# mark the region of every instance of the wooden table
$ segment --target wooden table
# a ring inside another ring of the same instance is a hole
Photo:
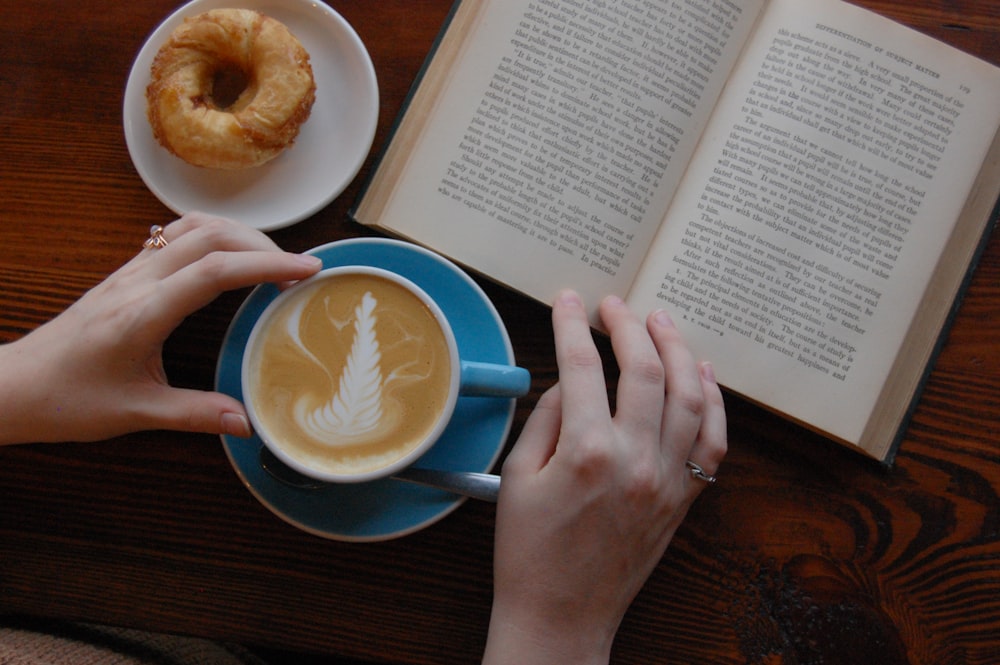
[[[732,446],[717,485],[703,494],[621,628],[613,662],[986,664],[1000,660],[1000,240],[992,238],[891,472],[732,397],[728,400]],[[154,432],[96,444],[32,445],[0,449],[0,612],[94,621],[395,663],[476,663],[483,646],[491,599],[491,558],[494,506],[471,502],[422,533],[380,544],[352,544],[322,539],[291,527],[257,502],[235,476],[217,437]],[[122,137],[122,93],[132,60],[153,28],[179,4],[174,0],[99,3],[1,0],[0,44],[0,342],[13,340],[50,318],[135,253],[150,226],[173,218],[137,177]],[[337,0],[332,3],[356,29],[370,50],[379,77],[381,108],[375,146],[380,146],[450,6],[450,0]],[[863,4],[1000,65],[1000,8],[994,0],[860,0]],[[184,323],[167,344],[166,363],[174,384],[210,388],[217,350],[244,293],[228,294]],[[547,309],[489,284],[483,284],[512,331],[516,356],[534,373],[534,390],[518,406],[512,442],[541,391],[556,379]],[[281,246],[295,251],[365,232],[346,219],[361,179],[332,204],[308,220],[272,234]]]

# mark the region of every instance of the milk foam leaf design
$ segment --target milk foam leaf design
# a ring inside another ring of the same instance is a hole
[[[362,434],[378,426],[382,416],[382,392],[383,384],[380,364],[381,356],[375,330],[377,318],[374,312],[377,302],[371,293],[366,293],[355,310],[354,335],[350,353],[340,375],[337,390],[327,403],[306,415],[307,428],[315,438],[329,444],[337,444],[335,437],[349,437]],[[296,409],[298,413],[303,405],[299,404]]]

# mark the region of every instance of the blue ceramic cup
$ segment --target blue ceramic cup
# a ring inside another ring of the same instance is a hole
[[[325,482],[364,482],[386,477],[413,463],[433,446],[450,422],[459,396],[512,398],[528,393],[531,378],[525,368],[461,358],[452,327],[438,303],[407,277],[379,268],[359,265],[329,268],[281,293],[265,308],[249,335],[240,372],[245,405],[255,432],[276,457],[300,473]]]

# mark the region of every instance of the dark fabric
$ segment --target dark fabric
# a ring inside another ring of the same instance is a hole
[[[52,621],[21,617],[0,617],[0,665],[283,665],[287,663],[298,665],[376,665],[332,656],[295,653],[273,649],[250,649],[239,645],[223,644],[201,639],[82,623]]]
[[[28,619],[4,619],[0,625],[0,665],[268,665],[243,647],[222,644],[199,639],[81,623],[47,622]]]

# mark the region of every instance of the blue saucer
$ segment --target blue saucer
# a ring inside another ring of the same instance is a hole
[[[390,479],[360,484],[330,485],[315,489],[295,488],[277,481],[261,468],[258,458],[261,441],[256,436],[249,440],[223,435],[222,442],[231,463],[245,485],[263,505],[290,524],[321,537],[349,541],[377,541],[399,537],[429,526],[455,510],[465,500],[449,493]],[[340,265],[370,265],[396,272],[415,282],[440,304],[453,326],[462,359],[514,364],[513,352],[507,332],[495,308],[477,284],[454,264],[423,248],[399,240],[362,238],[334,242],[311,250],[328,267]],[[439,441],[415,465],[431,468],[485,472],[493,468],[509,435],[516,401],[509,398],[461,397],[452,420]],[[223,341],[216,372],[216,389],[242,401],[240,370],[245,343],[256,320],[278,292],[274,285],[262,285],[253,291],[236,314]]]

